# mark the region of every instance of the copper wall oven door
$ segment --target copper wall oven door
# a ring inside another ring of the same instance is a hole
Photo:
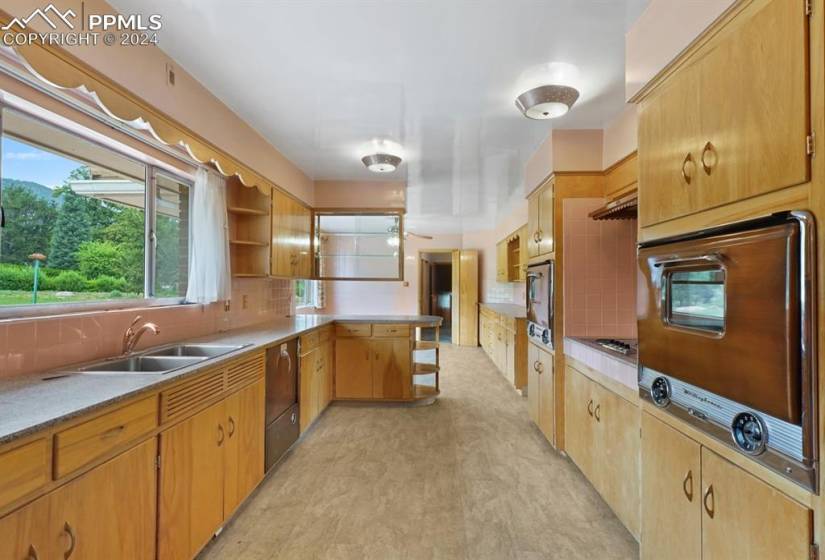
[[[789,212],[763,219],[707,231],[700,235],[642,244],[639,250],[639,263],[644,276],[638,298],[638,324],[640,364],[796,425],[811,422],[803,417],[812,392],[811,368],[805,364],[806,345],[812,344],[803,331],[812,318],[806,310],[806,270],[812,267],[804,254],[807,248],[802,239],[804,224]]]

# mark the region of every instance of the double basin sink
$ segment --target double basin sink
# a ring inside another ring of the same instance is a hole
[[[241,349],[249,345],[185,344],[175,344],[151,350],[135,355],[104,360],[80,367],[65,373],[74,374],[164,374],[185,367],[205,362],[209,360]]]

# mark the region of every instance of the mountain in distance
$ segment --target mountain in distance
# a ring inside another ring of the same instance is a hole
[[[1,188],[4,189],[14,187],[20,187],[30,192],[39,198],[49,201],[54,201],[59,203],[59,200],[55,200],[52,189],[42,184],[31,181],[21,180],[9,178],[2,178]]]

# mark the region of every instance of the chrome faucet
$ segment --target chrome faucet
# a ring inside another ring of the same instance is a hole
[[[126,355],[131,353],[141,337],[146,331],[151,331],[156,335],[160,333],[159,327],[154,323],[148,322],[142,325],[136,331],[133,327],[143,318],[141,316],[137,316],[126,330],[123,337],[122,354]]]

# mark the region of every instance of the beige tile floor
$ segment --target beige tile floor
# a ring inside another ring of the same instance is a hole
[[[201,556],[208,560],[417,559],[511,559],[613,560],[638,558],[638,545],[572,463],[554,451],[528,419],[526,401],[510,388],[480,348],[464,348],[442,345],[442,396],[434,406],[417,408],[358,407],[332,406],[254,494],[239,514]]]

